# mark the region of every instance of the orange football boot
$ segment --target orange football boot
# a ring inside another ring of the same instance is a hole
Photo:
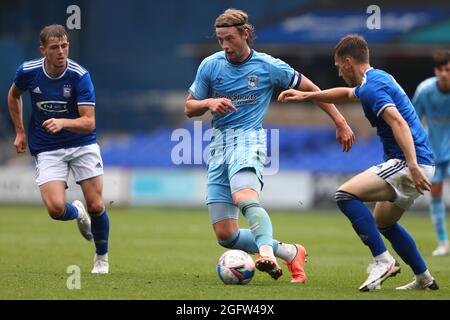
[[[293,244],[295,245],[297,249],[297,253],[293,260],[289,263],[285,261],[282,262],[287,265],[288,269],[291,274],[292,278],[291,281],[293,283],[304,283],[307,279],[307,277],[304,270],[304,265],[307,261],[307,257],[308,255],[305,248],[301,245],[297,244]]]

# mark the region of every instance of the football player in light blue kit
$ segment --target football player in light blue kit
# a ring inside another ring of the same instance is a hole
[[[446,50],[439,50],[433,55],[434,69],[435,77],[430,78],[420,83],[413,98],[413,103],[419,118],[424,118],[428,129],[428,133],[436,164],[436,171],[432,181],[430,211],[431,218],[434,225],[438,241],[438,247],[432,252],[433,256],[441,256],[449,254],[449,244],[447,232],[445,208],[442,198],[443,190],[443,182],[446,177],[450,176],[450,51]]]
[[[79,229],[84,238],[95,243],[96,251],[92,273],[109,273],[108,254],[109,220],[102,197],[103,181],[103,164],[96,138],[95,123],[95,104],[94,87],[88,71],[78,64],[68,58],[69,43],[67,33],[62,25],[49,25],[40,32],[40,52],[45,57],[23,63],[18,69],[8,95],[8,105],[16,132],[14,144],[18,153],[26,152],[27,140],[31,155],[35,157],[36,165],[36,182],[39,187],[43,201],[52,219],[63,221],[77,220]],[[70,169],[76,181],[81,186],[87,205],[87,213],[82,201],[76,200],[71,204],[66,202],[65,190]],[[26,91],[30,91],[32,111],[27,134],[24,129],[22,113],[23,104],[21,95]]]
[[[281,243],[272,239],[272,224],[269,216],[259,202],[259,196],[263,183],[262,172],[266,154],[266,136],[261,123],[267,111],[273,91],[276,86],[283,88],[300,88],[304,90],[319,90],[312,82],[282,61],[251,49],[250,44],[253,37],[253,28],[248,22],[248,15],[240,10],[228,9],[215,20],[216,36],[223,50],[204,59],[200,65],[185,106],[185,114],[189,117],[200,116],[208,111],[212,112],[213,135],[210,144],[210,158],[208,164],[207,203],[215,233],[219,244],[227,248],[238,249],[259,255],[255,263],[258,270],[269,273],[275,280],[283,273],[274,256],[280,257],[288,267],[292,277],[291,282],[305,282],[304,264],[307,253],[302,245]],[[343,150],[348,152],[354,140],[354,135],[343,117],[332,104],[318,104],[336,123],[338,141],[343,144]],[[239,208],[249,223],[250,229],[239,229],[238,223]]]
[[[428,270],[424,261],[416,246],[414,239],[398,222],[402,215],[413,203],[416,198],[425,191],[430,191],[432,178],[435,170],[432,151],[425,131],[408,97],[392,76],[384,71],[372,68],[369,63],[369,48],[364,38],[357,35],[347,35],[334,48],[334,59],[340,75],[351,88],[335,88],[313,93],[290,90],[282,92],[279,97],[280,102],[309,100],[338,103],[360,101],[365,115],[373,127],[375,127],[383,145],[385,162],[372,167],[350,179],[339,188],[335,196],[338,206],[351,222],[354,229],[361,239],[370,249],[374,259],[368,279],[359,287],[360,292],[380,288],[384,281],[400,272],[400,265],[388,251],[381,237],[380,232],[390,241],[394,250],[413,270],[415,277],[412,282],[396,289],[403,290],[439,289],[438,285]],[[373,216],[363,202],[376,202]]]

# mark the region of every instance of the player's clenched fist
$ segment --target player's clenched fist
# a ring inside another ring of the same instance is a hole
[[[63,119],[59,119],[52,118],[43,122],[42,127],[50,133],[54,134],[62,130],[63,128]]]
[[[18,133],[16,136],[14,143],[17,153],[23,153],[26,151],[27,145],[27,138],[25,133]]]

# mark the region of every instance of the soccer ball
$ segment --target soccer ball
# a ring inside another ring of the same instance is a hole
[[[217,264],[217,272],[220,278],[224,284],[246,284],[250,282],[254,274],[255,270],[255,264],[253,260],[250,255],[243,251],[239,250],[229,250],[221,255]]]

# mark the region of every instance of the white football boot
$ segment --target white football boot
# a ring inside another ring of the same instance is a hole
[[[438,246],[432,253],[433,256],[442,256],[449,255],[450,251],[448,242],[447,244],[439,244]]]
[[[71,204],[77,208],[79,215],[77,219],[77,222],[79,230],[81,234],[85,239],[89,241],[93,241],[93,235],[91,231],[91,221],[90,217],[85,208],[82,202],[78,200],[76,200]]]
[[[96,274],[105,274],[109,273],[109,268],[108,255],[107,253],[103,255],[98,255],[96,254],[94,258],[94,267],[91,272],[91,273]]]
[[[370,272],[368,277],[366,281],[359,287],[359,291],[365,292],[376,289],[380,289],[382,284],[387,278],[392,277],[396,275],[400,272],[400,266],[398,262],[391,256],[389,262],[380,261],[376,261],[370,265]]]
[[[436,281],[432,278],[427,281],[425,280],[419,280],[415,278],[412,282],[406,285],[402,286],[396,288],[396,290],[437,290],[440,288],[439,287]]]

